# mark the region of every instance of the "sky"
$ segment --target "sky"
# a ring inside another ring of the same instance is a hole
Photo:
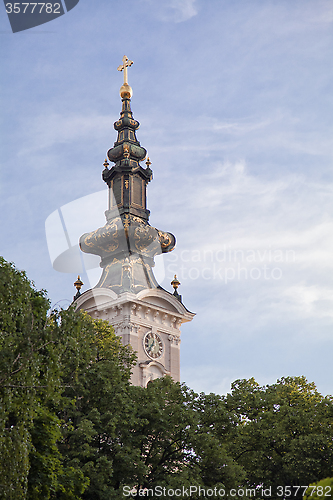
[[[101,177],[106,152],[117,139],[113,124],[118,119],[121,108],[119,89],[123,80],[118,68],[125,53],[134,63],[127,73],[133,90],[132,105],[133,116],[141,124],[136,136],[149,155],[155,179],[147,186],[151,225],[174,234],[178,244],[172,253],[156,259],[156,275],[162,287],[172,292],[170,281],[177,272],[184,305],[196,315],[192,322],[182,325],[181,380],[197,392],[227,393],[233,380],[254,377],[260,385],[271,384],[282,377],[305,375],[324,394],[333,394],[333,228],[332,109],[333,3],[329,0],[93,0],[81,0],[74,8],[52,22],[13,34],[4,7],[0,5],[1,117],[0,224],[0,254],[25,272],[38,289],[46,289],[53,306],[68,307],[73,297],[77,268],[56,261],[65,244],[56,224],[65,223],[72,246],[81,234],[103,225],[107,188]],[[85,291],[97,281],[98,268],[82,274]]]

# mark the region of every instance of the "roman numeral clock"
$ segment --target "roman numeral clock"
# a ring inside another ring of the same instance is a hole
[[[146,191],[148,183],[152,180],[151,164],[146,151],[140,144],[136,137],[136,131],[139,127],[139,122],[133,118],[131,107],[132,90],[128,83],[127,69],[134,63],[125,56],[118,70],[123,71],[124,81],[120,89],[122,108],[119,119],[113,124],[118,135],[113,147],[108,150],[102,177],[108,187],[109,199],[105,225],[90,233],[83,234],[80,239],[80,247],[83,252],[100,256],[102,272],[100,280],[95,287],[81,294],[80,290],[82,283],[79,279],[75,284],[78,291],[75,297],[76,308],[86,310],[92,317],[107,320],[114,327],[116,334],[120,335],[124,344],[130,344],[137,353],[138,361],[132,372],[131,383],[145,387],[149,381],[168,374],[176,381],[180,381],[180,324],[193,320],[194,315],[183,304],[178,291],[179,282],[175,276],[171,283],[174,289],[173,293],[163,289],[157,282],[153,273],[154,256],[173,251],[176,242],[173,234],[156,229],[149,224],[149,212],[146,201]],[[145,161],[144,167],[140,164]]]

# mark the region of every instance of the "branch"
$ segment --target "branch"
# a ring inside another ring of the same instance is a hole
[[[247,449],[243,450],[236,458],[233,459],[236,461],[245,453],[249,452],[258,451],[254,448],[249,448],[251,449]]]
[[[23,363],[22,363],[19,368],[13,371],[6,377],[0,380],[0,386],[1,386],[3,382],[4,382],[20,371],[21,371],[24,365]],[[49,341],[35,349],[38,351],[43,348],[52,343],[55,343],[55,341]],[[34,350],[32,347],[31,352],[31,353],[29,357],[27,357],[25,361],[28,362],[30,361],[34,352]],[[21,354],[20,352],[14,361],[13,361],[12,365],[13,365],[21,358]],[[30,337],[29,340],[30,342]]]
[[[23,364],[21,364],[19,368],[16,370],[12,372],[6,377],[0,380],[0,385],[5,381],[9,379],[11,377],[17,373],[23,368]]]
[[[13,364],[13,365],[17,362],[21,355],[20,352],[14,361]]]

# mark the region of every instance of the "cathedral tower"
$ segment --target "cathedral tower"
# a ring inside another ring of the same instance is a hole
[[[145,168],[139,164],[146,159],[147,152],[136,138],[136,131],[139,127],[139,122],[134,119],[131,109],[132,90],[127,81],[127,68],[134,63],[124,56],[123,64],[117,69],[124,72],[124,82],[120,90],[122,108],[119,120],[114,123],[114,127],[118,134],[117,140],[107,153],[108,159],[115,164],[109,169],[110,165],[106,159],[102,176],[108,187],[109,193],[109,206],[105,213],[106,223],[103,227],[81,236],[80,247],[83,252],[101,256],[102,275],[97,285],[76,298],[77,308],[85,310],[94,317],[108,320],[115,330],[116,334],[121,336],[124,344],[130,344],[137,353],[138,361],[132,373],[132,384],[145,386],[149,380],[168,374],[176,381],[180,381],[180,325],[193,319],[194,314],[188,311],[182,303],[177,291],[178,284],[176,277],[172,283],[175,291],[171,294],[159,286],[153,274],[154,256],[171,251],[175,248],[175,238],[171,233],[161,231],[151,226],[148,221],[150,213],[146,205],[146,193],[147,185],[152,179],[151,164],[148,157]]]

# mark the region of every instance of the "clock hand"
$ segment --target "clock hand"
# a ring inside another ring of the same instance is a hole
[[[148,352],[152,352],[153,349],[155,344],[155,340],[154,338],[150,338],[148,342],[148,344],[147,348]]]

